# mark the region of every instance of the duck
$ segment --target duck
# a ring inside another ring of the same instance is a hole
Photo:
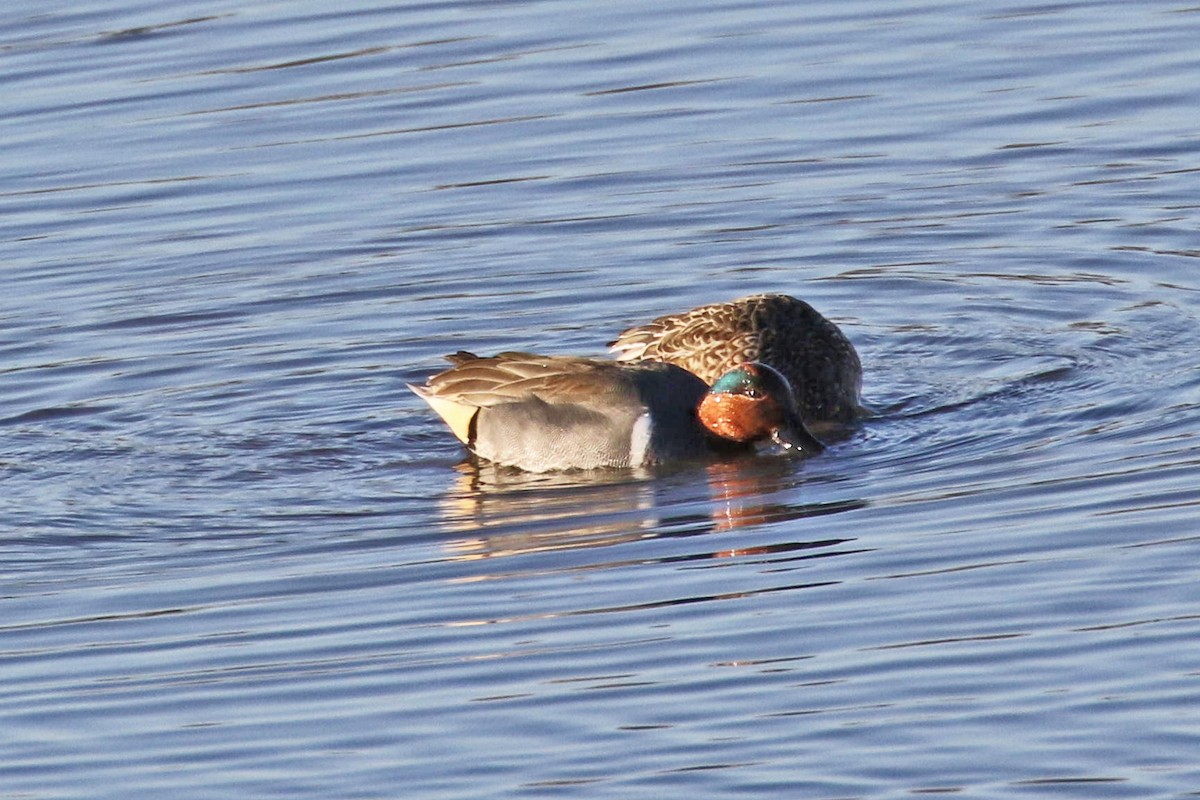
[[[771,366],[749,362],[734,366],[709,386],[696,375],[674,364],[650,361],[625,363],[585,357],[512,352],[483,357],[461,350],[445,357],[453,366],[409,388],[429,405],[473,455],[497,464],[531,472],[645,467],[677,460],[703,459],[751,450],[764,442],[773,442],[784,450],[806,456],[820,453],[824,446],[807,430],[798,413],[788,381]]]
[[[825,422],[848,423],[866,412],[861,403],[862,368],[860,358],[848,338],[836,325],[804,301],[785,294],[757,294],[726,302],[711,303],[680,313],[665,315],[622,332],[609,346],[618,362],[662,362],[681,366],[712,386],[727,370],[741,363],[756,362],[770,367],[785,377],[795,395],[800,415],[809,424]]]

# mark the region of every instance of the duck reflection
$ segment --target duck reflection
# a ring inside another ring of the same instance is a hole
[[[792,458],[751,457],[669,469],[530,474],[470,458],[457,466],[457,485],[445,494],[441,507],[445,529],[461,535],[448,544],[455,557],[463,559],[486,558],[556,550],[609,546],[643,539],[690,536],[731,531],[738,528],[835,513],[865,506],[864,501],[800,502],[806,479],[801,464]],[[754,549],[722,550],[705,557],[741,555],[801,547],[791,543]],[[802,543],[806,547],[840,544],[846,540]]]
[[[485,558],[533,552],[613,545],[642,538],[654,530],[655,495],[644,474],[619,472],[573,475],[565,473],[529,473],[469,458],[455,468],[460,472],[454,488],[447,492],[441,506],[445,528],[468,536],[450,542],[450,549],[462,558]]]

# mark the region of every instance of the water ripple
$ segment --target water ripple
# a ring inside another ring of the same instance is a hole
[[[735,4],[455,3],[331,6],[308,1],[248,8],[87,3],[12,15],[0,50],[6,69],[0,236],[7,246],[0,310],[0,536],[3,787],[13,797],[326,797],[583,795],[634,798],[677,794],[831,798],[938,794],[1184,797],[1200,784],[1189,717],[1197,686],[1195,435],[1200,378],[1196,291],[1195,10],[1164,3],[977,7],[962,3]],[[844,327],[863,357],[870,417],[833,437],[820,459],[763,458],[625,474],[526,476],[474,463],[408,390],[457,349],[600,353],[619,330],[663,313],[761,290],[800,294]]]

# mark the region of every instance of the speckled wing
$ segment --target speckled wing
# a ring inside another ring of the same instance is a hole
[[[610,345],[618,361],[659,361],[678,365],[695,374],[710,385],[728,369],[742,362],[755,360],[760,352],[759,333],[732,303],[698,308],[688,312],[660,317],[647,324],[626,330]]]
[[[711,385],[725,371],[743,362],[762,358],[765,341],[773,335],[773,326],[787,321],[787,317],[811,309],[801,301],[782,295],[757,295],[729,302],[705,305],[685,312],[661,316],[647,324],[626,330],[610,345],[619,361],[653,360],[676,364],[694,373]]]
[[[862,410],[858,400],[861,387],[861,363],[852,345],[839,328],[802,300],[787,295],[765,294],[695,308],[686,312],[659,317],[649,323],[626,330],[610,345],[619,361],[660,361],[681,366],[711,385],[721,374],[745,361],[759,361],[777,369],[787,378],[796,395],[801,414],[807,420],[852,421]]]

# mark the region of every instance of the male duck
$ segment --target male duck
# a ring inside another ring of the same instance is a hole
[[[788,382],[772,367],[750,363],[738,365],[716,380],[711,389],[699,377],[675,365],[654,362],[622,363],[584,358],[509,352],[486,358],[460,351],[447,357],[455,366],[428,379],[424,386],[409,386],[443,418],[457,438],[475,454],[493,462],[535,472],[574,469],[637,467],[669,460],[700,458],[715,452],[748,448],[766,438],[807,455],[824,449],[801,422]]]
[[[757,362],[774,368],[788,380],[795,394],[801,416],[809,423],[825,421],[848,422],[860,414],[861,362],[852,345],[838,327],[802,300],[782,294],[762,294],[724,303],[706,305],[682,313],[662,316],[647,324],[627,329],[610,345],[620,362],[658,361],[678,365],[711,384],[728,369],[743,362]]]

